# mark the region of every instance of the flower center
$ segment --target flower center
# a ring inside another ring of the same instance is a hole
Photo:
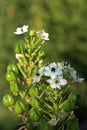
[[[55,68],[53,66],[51,69],[52,72],[55,72]]]
[[[38,73],[36,73],[36,76],[40,76],[40,74]]]
[[[55,80],[56,85],[58,82],[58,80]]]

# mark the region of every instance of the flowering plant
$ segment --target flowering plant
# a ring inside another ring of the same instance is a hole
[[[74,109],[78,106],[79,106],[80,100],[80,96],[79,94],[75,92],[70,92],[67,96],[67,92],[69,92],[69,88],[72,87],[76,83],[80,83],[85,79],[77,77],[77,72],[71,66],[71,65],[66,62],[60,62],[56,63],[54,62],[46,64],[44,62],[45,57],[44,53],[41,49],[44,43],[45,44],[48,39],[49,41],[49,34],[47,33],[43,30],[35,31],[37,30],[30,30],[28,29],[28,25],[25,25],[21,28],[17,28],[15,34],[19,35],[22,34],[26,33],[26,36],[22,35],[24,36],[24,44],[16,44],[15,48],[15,52],[16,64],[9,64],[7,68],[6,76],[6,80],[9,82],[10,90],[13,94],[8,94],[3,97],[3,104],[9,108],[9,110],[14,111],[22,120],[23,125],[18,129],[20,130],[24,129],[25,130],[64,130],[66,126],[66,130],[79,130],[79,126],[78,121],[74,113]]]

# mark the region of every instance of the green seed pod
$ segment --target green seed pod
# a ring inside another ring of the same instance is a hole
[[[25,105],[22,101],[18,101],[15,103],[14,110],[16,114],[21,114],[25,111],[26,107],[25,109]]]
[[[39,130],[50,130],[49,125],[48,126],[47,122],[43,121],[39,124],[38,129]]]
[[[70,99],[69,101],[68,99],[64,101],[62,105],[62,107],[65,112],[69,112],[73,110],[75,107],[75,103],[70,101]]]
[[[19,87],[17,83],[18,82],[11,82],[10,85],[10,91],[14,93],[18,93],[19,91]]]
[[[10,95],[8,94],[4,96],[3,99],[3,104],[8,107],[9,106],[10,106],[14,105],[15,101],[13,97]]]
[[[16,74],[12,71],[7,71],[6,76],[6,80],[10,82],[16,81]]]
[[[62,107],[65,112],[69,112],[70,110],[70,101],[69,100],[65,100],[62,105]]]
[[[39,108],[41,104],[39,99],[36,97],[33,98],[31,103],[32,107],[37,108]]]
[[[70,94],[68,97],[69,100],[76,102],[77,100],[77,93],[73,92],[71,93]]]
[[[66,124],[67,130],[80,130],[78,121],[75,116],[74,114],[70,117],[69,118]]]
[[[29,117],[32,121],[36,122],[40,120],[41,116],[41,114],[37,109],[33,108],[32,107],[29,111]]]
[[[18,73],[18,69],[16,65],[14,64],[9,64],[7,68],[7,71],[11,71],[9,70],[16,72],[14,73]]]
[[[39,90],[37,86],[31,86],[28,92],[30,96],[34,97],[39,96]]]

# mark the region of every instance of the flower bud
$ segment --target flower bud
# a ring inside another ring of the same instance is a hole
[[[33,108],[39,108],[41,104],[39,99],[36,97],[35,96],[32,100],[31,104]]]
[[[14,64],[9,64],[7,68],[7,71],[11,71],[9,70],[16,72],[14,73],[18,73],[18,69],[16,65]]]
[[[67,120],[66,126],[68,130],[79,130],[79,125],[78,121],[75,116],[74,113],[70,118],[69,116],[68,122]]]
[[[71,101],[67,99],[63,102],[62,107],[65,112],[69,112],[73,110],[75,107],[75,102],[71,102]]]
[[[3,99],[3,104],[8,107],[9,106],[10,106],[14,105],[15,101],[13,97],[10,95],[8,94],[4,96]]]
[[[19,87],[17,83],[18,82],[11,82],[10,85],[10,91],[14,93],[18,93],[19,91]]]
[[[30,30],[30,34],[28,35],[33,36],[35,35],[35,30]]]
[[[14,107],[14,110],[16,114],[21,114],[25,111],[26,107],[25,109],[25,104],[21,101],[17,101]]]
[[[28,92],[30,96],[35,97],[39,95],[39,88],[36,86],[31,86]]]
[[[70,95],[68,97],[69,100],[72,101],[76,102],[77,100],[77,93],[74,92],[70,93]]]
[[[6,80],[10,82],[16,81],[16,73],[15,73],[12,71],[7,71],[6,76]]]
[[[40,120],[41,116],[41,114],[37,109],[33,108],[32,107],[29,111],[29,116],[31,120],[36,122]]]

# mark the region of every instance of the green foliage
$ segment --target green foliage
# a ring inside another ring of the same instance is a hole
[[[68,120],[66,124],[67,130],[79,130],[79,125],[78,121],[73,113]]]

